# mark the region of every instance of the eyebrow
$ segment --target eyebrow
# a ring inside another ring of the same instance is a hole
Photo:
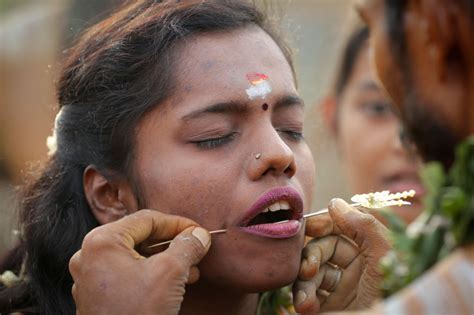
[[[181,118],[183,121],[187,121],[198,118],[207,114],[216,114],[226,113],[243,114],[248,113],[249,109],[247,105],[243,103],[232,101],[226,102],[217,103],[202,109],[199,109],[188,114],[187,114]]]
[[[251,109],[250,104],[236,101],[232,101],[228,102],[222,102],[214,104],[209,106],[192,112],[182,117],[180,120],[187,121],[201,117],[208,114],[247,114]],[[273,107],[273,111],[287,107],[294,106],[299,106],[304,107],[304,101],[299,97],[295,95],[287,95],[282,97],[276,101]],[[263,100],[262,103],[266,103]]]

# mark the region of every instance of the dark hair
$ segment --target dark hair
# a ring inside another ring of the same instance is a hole
[[[390,39],[390,43],[393,54],[396,61],[403,69],[407,69],[408,65],[405,56],[406,45],[405,38],[403,23],[403,13],[405,8],[407,4],[407,0],[385,0],[385,18],[388,35]]]
[[[338,120],[340,108],[339,104],[340,104],[339,100],[343,93],[349,81],[359,56],[368,40],[369,36],[369,29],[365,24],[354,29],[347,40],[341,54],[333,88],[333,92],[336,99],[336,103],[335,114],[332,118],[331,124],[336,132],[337,134],[338,126]]]
[[[26,187],[20,199],[20,243],[7,258],[13,264],[6,263],[2,269],[7,267],[18,273],[22,263],[26,272],[19,284],[11,288],[0,289],[0,313],[23,310],[41,313],[67,314],[76,312],[71,294],[72,280],[68,270],[69,258],[80,248],[84,235],[98,225],[86,200],[83,187],[83,172],[88,165],[93,165],[105,176],[123,176],[133,184],[133,171],[131,167],[134,155],[134,130],[142,117],[172,93],[174,84],[171,69],[176,53],[175,47],[184,38],[208,32],[225,32],[250,26],[260,27],[268,33],[280,47],[292,68],[290,51],[272,30],[263,14],[247,1],[229,0],[205,0],[171,1],[141,0],[126,5],[108,18],[89,29],[74,47],[69,50],[57,86],[60,111],[55,124],[57,150],[51,157],[39,177]]]
[[[338,71],[337,72],[334,89],[336,96],[340,96],[341,95],[349,80],[358,57],[367,41],[369,37],[369,31],[368,27],[364,25],[364,26],[356,28],[350,35],[344,47]]]

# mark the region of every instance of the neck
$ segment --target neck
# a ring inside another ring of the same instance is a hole
[[[194,315],[215,314],[242,315],[255,314],[257,307],[259,295],[255,293],[238,292],[227,287],[217,286],[204,281],[198,281],[198,283],[191,285],[186,288],[186,292],[183,303],[181,308],[180,315],[185,315],[190,314]]]

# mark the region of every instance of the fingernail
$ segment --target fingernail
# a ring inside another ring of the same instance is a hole
[[[208,232],[202,228],[198,227],[197,227],[192,231],[192,235],[194,236],[200,241],[204,248],[207,248],[210,242],[210,236]]]
[[[297,305],[301,304],[306,300],[307,296],[307,295],[303,290],[299,290],[296,295],[296,303]]]
[[[340,212],[345,213],[350,212],[351,210],[350,206],[342,199],[338,198],[335,198],[331,200],[330,205],[331,208],[337,208]]]
[[[308,261],[313,264],[317,263],[317,257],[313,255],[311,255],[308,257]]]
[[[301,263],[301,265],[300,270],[304,270],[307,269],[308,261],[307,259],[303,259]]]

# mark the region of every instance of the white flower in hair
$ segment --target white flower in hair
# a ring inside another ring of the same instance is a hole
[[[56,131],[58,126],[58,122],[61,114],[62,114],[62,107],[56,116],[54,124],[53,133],[52,135],[47,137],[46,142],[46,144],[48,148],[48,156],[51,156],[55,154],[57,150],[57,133]]]
[[[57,150],[57,140],[55,132],[53,130],[53,135],[47,137],[46,142],[46,144],[48,148],[48,156],[52,156]]]

